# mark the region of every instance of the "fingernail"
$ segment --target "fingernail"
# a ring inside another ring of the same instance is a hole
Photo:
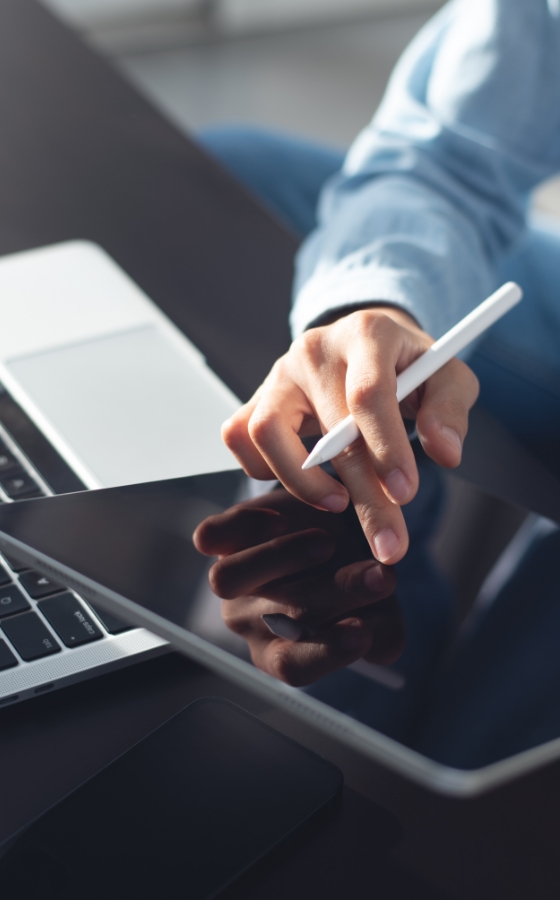
[[[307,629],[296,622],[288,616],[283,614],[266,614],[261,617],[263,621],[274,635],[292,641],[299,641],[305,634]]]
[[[400,546],[400,542],[395,532],[390,529],[383,529],[373,538],[374,552],[376,557],[379,561],[384,562],[390,559],[398,550]]]
[[[346,651],[349,651],[358,649],[366,644],[369,634],[364,627],[364,623],[357,619],[346,623],[340,629],[341,633],[340,638],[340,648]]]
[[[393,500],[399,504],[403,503],[407,500],[411,490],[411,484],[401,469],[396,468],[387,475],[385,480],[386,486]]]
[[[320,506],[327,511],[334,513],[339,513],[345,510],[348,504],[348,496],[345,494],[334,493],[322,499],[319,503]]]
[[[384,586],[385,578],[384,570],[378,564],[374,564],[367,568],[363,574],[363,581],[365,586],[368,591],[377,592]]]
[[[457,432],[450,428],[446,426],[442,426],[440,429],[440,435],[445,439],[460,453],[462,453],[462,442]]]

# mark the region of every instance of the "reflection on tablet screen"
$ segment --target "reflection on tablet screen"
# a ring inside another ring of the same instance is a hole
[[[479,769],[560,737],[560,658],[557,648],[560,631],[560,578],[556,565],[560,550],[560,532],[550,521],[518,511],[511,537],[482,572],[479,558],[465,561],[460,582],[449,577],[445,546],[450,516],[442,535],[441,516],[446,503],[446,483],[434,466],[422,466],[420,492],[404,511],[411,540],[408,556],[391,571],[375,563],[353,508],[338,516],[312,509],[277,487],[255,498],[249,480],[238,470],[154,483],[33,500],[0,508],[0,529],[14,552],[18,542],[32,551],[34,564],[47,571],[49,559],[94,586],[114,610],[119,597],[130,603],[118,612],[157,630],[157,622],[169,622],[168,636],[187,653],[191,651],[178,637],[180,631],[199,638],[299,689],[296,696],[313,698],[439,763],[465,770]],[[475,597],[464,598],[470,570],[478,572]]]

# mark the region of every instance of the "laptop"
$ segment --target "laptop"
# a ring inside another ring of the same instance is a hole
[[[99,246],[83,241],[73,241],[0,258],[0,503],[14,504],[29,498],[173,478],[232,468],[238,465],[220,439],[220,425],[240,404],[236,397],[207,365],[202,354]],[[7,671],[0,666],[0,705],[28,698],[62,684],[67,684],[167,651],[167,641],[143,628],[133,627],[104,610],[84,607],[84,639],[72,646],[63,645],[55,661],[49,654],[48,638],[40,654],[26,660],[15,651],[19,666]],[[39,603],[60,591],[45,575],[5,555],[0,560],[0,623],[33,603],[41,625],[48,627]]]

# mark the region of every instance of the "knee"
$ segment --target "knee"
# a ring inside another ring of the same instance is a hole
[[[268,143],[267,133],[263,130],[249,126],[237,125],[215,125],[202,128],[195,136],[198,143],[208,152],[228,168],[237,170],[241,166],[247,165],[247,161],[261,155]]]

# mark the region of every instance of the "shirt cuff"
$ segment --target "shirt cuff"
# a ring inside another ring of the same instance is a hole
[[[294,338],[321,320],[330,313],[348,308],[349,313],[357,306],[371,304],[386,304],[402,309],[414,318],[421,328],[433,335],[445,333],[447,323],[434,310],[433,295],[429,296],[427,286],[417,273],[404,270],[359,268],[349,272],[345,265],[342,272],[338,266],[326,273],[312,277],[297,295],[289,320]]]

